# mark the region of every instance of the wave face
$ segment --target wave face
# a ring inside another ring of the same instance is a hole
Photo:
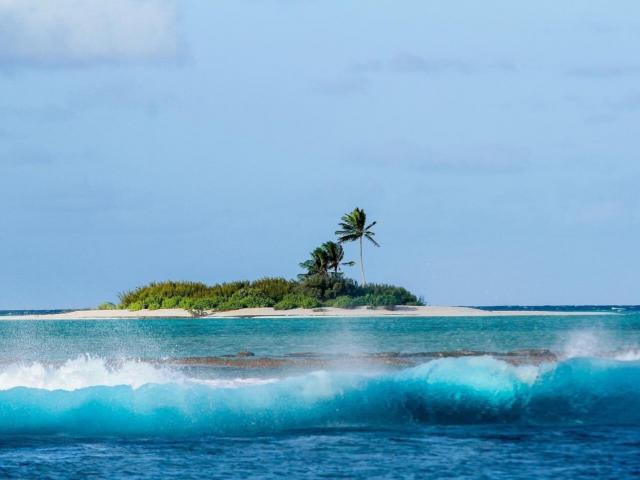
[[[178,371],[136,362],[122,362],[114,367],[99,359],[81,358],[53,368],[37,364],[4,366],[0,371],[0,434],[28,434],[63,433],[85,435],[168,435],[257,433],[291,429],[342,426],[387,426],[403,424],[471,424],[494,423],[567,424],[623,424],[640,425],[640,362],[582,358],[574,358],[553,364],[515,366],[491,357],[471,357],[434,360],[416,367],[392,373],[373,375],[320,371],[301,376],[278,379],[203,380],[190,378]]]

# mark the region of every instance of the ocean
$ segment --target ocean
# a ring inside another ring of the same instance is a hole
[[[0,320],[0,477],[5,478],[412,478],[639,478],[640,470],[640,309],[611,306],[594,315],[432,318],[372,318],[67,320]]]

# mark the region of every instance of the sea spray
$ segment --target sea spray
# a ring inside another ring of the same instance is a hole
[[[0,390],[5,390],[16,387],[26,387],[47,390],[75,390],[96,385],[107,386],[127,385],[136,388],[148,383],[180,383],[183,379],[178,373],[166,368],[159,368],[151,364],[130,360],[114,362],[109,362],[97,357],[87,355],[65,361],[57,365],[37,362],[21,363],[13,363],[0,368]]]
[[[426,424],[526,423],[545,424],[640,424],[640,362],[581,358],[534,366],[515,366],[487,356],[433,360],[413,368],[373,376],[321,371],[289,378],[245,380],[229,384],[193,379],[173,370],[137,362],[110,368],[100,364],[99,358],[72,361],[23,377],[24,386],[14,378],[16,366],[3,367],[0,374],[3,382],[0,393],[0,433],[126,435],[243,434],[333,426],[372,426]],[[100,374],[92,378],[85,375],[87,369],[94,369]]]
[[[129,359],[117,360],[107,360],[89,355],[85,355],[56,364],[36,362],[25,362],[11,363],[0,367],[0,392],[18,387],[46,390],[62,390],[71,391],[98,386],[102,387],[127,386],[136,389],[148,384],[202,384],[217,388],[237,388],[242,386],[272,383],[277,380],[273,378],[239,378],[205,379],[188,376],[180,370],[170,366]]]
[[[559,348],[560,353],[559,357],[564,359],[577,358],[595,358],[612,359],[622,361],[633,361],[640,360],[640,350],[633,344],[625,346],[620,345],[620,341],[612,338],[611,333],[605,330],[597,329],[581,329],[570,332],[569,336]]]
[[[590,357],[598,357],[603,355],[611,341],[608,337],[606,331],[600,331],[592,329],[581,329],[570,333],[561,350],[563,358]]]

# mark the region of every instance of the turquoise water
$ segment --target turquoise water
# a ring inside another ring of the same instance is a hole
[[[0,361],[23,360],[64,360],[86,354],[107,358],[156,358],[227,355],[247,350],[262,356],[282,355],[301,352],[336,353],[351,353],[451,351],[463,349],[502,352],[527,348],[550,349],[558,352],[575,347],[587,348],[587,341],[597,350],[627,350],[640,346],[639,314],[628,315],[523,317],[379,318],[265,319],[177,319],[69,321],[0,321],[0,338],[4,339],[0,348]]]
[[[84,321],[0,321],[0,476],[17,478],[163,478],[172,475],[182,478],[415,478],[529,478],[539,476],[563,478],[630,478],[640,476],[640,314],[633,311],[616,315],[532,317],[112,320]]]

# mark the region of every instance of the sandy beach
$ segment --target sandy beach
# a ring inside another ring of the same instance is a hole
[[[491,311],[468,307],[446,306],[399,306],[392,310],[380,308],[376,309],[361,307],[350,309],[327,307],[315,309],[304,309],[276,310],[272,308],[250,308],[220,312],[212,312],[208,315],[198,318],[256,318],[279,317],[362,317],[373,316],[406,317],[484,317],[507,316],[556,316],[579,315],[602,315],[602,312],[568,312],[546,311]],[[78,310],[55,314],[11,316],[0,317],[5,320],[26,319],[51,320],[115,319],[174,318],[194,318],[189,311],[182,309],[159,309],[157,310]]]

